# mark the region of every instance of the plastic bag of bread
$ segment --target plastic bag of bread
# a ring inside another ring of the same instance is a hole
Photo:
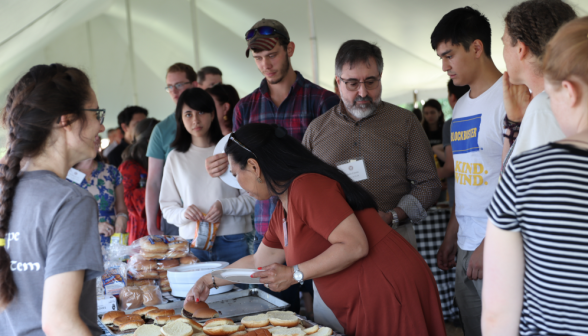
[[[200,262],[200,260],[190,252],[186,256],[179,259],[181,265],[186,265],[195,264]]]
[[[155,285],[147,285],[145,286],[141,286],[139,287],[143,294],[143,304],[146,306],[153,306],[158,305],[163,303],[163,299],[161,290],[159,286]]]
[[[179,259],[167,259],[163,260],[157,261],[157,271],[166,271],[174,267],[180,266],[180,262]]]
[[[146,236],[134,241],[131,246],[131,250],[133,254],[140,254],[144,259],[157,260],[180,258],[186,256],[189,251],[189,246],[186,240],[178,236],[150,235],[152,236]]]
[[[143,304],[143,293],[139,287],[135,286],[127,286],[122,289],[119,295],[119,303],[122,310],[127,310],[141,307]]]
[[[128,272],[132,278],[136,280],[156,279],[160,278],[157,269],[159,267],[157,261],[145,259],[139,255],[134,255],[129,259],[128,266]]]
[[[138,280],[134,279],[129,275],[127,282],[127,286],[136,286],[138,287],[148,285],[157,285],[157,281],[152,279]]]

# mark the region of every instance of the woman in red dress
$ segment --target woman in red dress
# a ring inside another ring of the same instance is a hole
[[[285,129],[275,125],[259,124],[247,124],[233,134],[225,149],[231,164],[231,171],[242,187],[254,197],[261,200],[274,196],[279,197],[269,228],[256,254],[244,258],[229,266],[235,268],[257,268],[261,271],[252,274],[273,291],[281,291],[298,282],[313,279],[321,298],[348,335],[446,335],[437,287],[430,269],[418,252],[402,237],[381,219],[377,211],[377,205],[369,193],[353,182],[342,172],[318,159],[296,140],[287,135]],[[206,275],[196,283],[189,294],[187,300],[205,300],[212,286],[229,284],[223,280]]]
[[[128,244],[140,238],[148,235],[145,210],[145,182],[147,178],[148,169],[148,159],[146,155],[147,147],[153,129],[160,121],[151,117],[143,120],[135,126],[135,142],[124,150],[122,157],[124,162],[119,166],[119,170],[123,178],[124,198],[128,211],[129,218],[127,228],[129,235]],[[157,221],[157,227],[159,228],[161,213],[159,213]],[[142,183],[142,176],[144,181]]]

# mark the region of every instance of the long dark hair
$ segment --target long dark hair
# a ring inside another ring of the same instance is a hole
[[[0,238],[6,238],[13,205],[13,200],[19,179],[21,160],[25,157],[34,157],[40,154],[48,140],[53,129],[63,115],[73,114],[74,118],[71,122],[81,120],[83,129],[86,123],[85,114],[83,110],[85,105],[90,99],[91,90],[88,77],[78,69],[64,66],[60,64],[38,65],[30,69],[16,84],[8,94],[6,105],[2,112],[2,119],[4,127],[8,129],[8,138],[6,158],[6,164],[0,167]],[[0,247],[0,311],[5,309],[15,297],[17,290],[10,267],[11,259],[5,247]]]
[[[435,99],[428,99],[423,106],[423,112],[424,114],[424,109],[425,107],[429,107],[433,108],[439,112],[440,112],[440,116],[438,118],[437,123],[437,127],[438,131],[443,129],[444,121],[444,115],[443,113],[441,104]],[[425,118],[423,118],[423,127],[425,131],[429,131],[429,125]]]
[[[219,83],[219,84],[207,89],[206,92],[213,96],[222,104],[229,103],[230,106],[226,116],[227,116],[227,120],[218,120],[226,127],[232,130],[233,126],[233,111],[240,99],[239,95],[235,88],[231,85]]]
[[[123,161],[133,160],[140,164],[143,168],[148,169],[148,158],[146,154],[148,145],[152,132],[154,128],[160,121],[154,118],[148,118],[143,120],[136,125],[134,130],[135,138],[134,142],[123,151],[122,156]]]
[[[288,135],[285,129],[276,125],[253,123],[241,127],[233,136],[256,155],[255,156],[231,140],[227,143],[226,152],[243,169],[247,166],[247,159],[254,159],[258,162],[269,189],[275,194],[283,194],[297,177],[309,173],[317,173],[337,181],[341,186],[345,194],[346,199],[351,208],[355,211],[371,208],[377,209],[377,204],[371,195],[358,184],[354,183],[348,176],[335,167],[324,162],[313,154],[294,138]]]
[[[175,117],[177,125],[176,137],[170,146],[179,152],[183,153],[187,152],[191,146],[192,140],[191,134],[187,131],[183,123],[182,114],[183,105],[189,106],[193,110],[206,113],[210,113],[214,116],[208,132],[209,138],[212,143],[215,144],[223,137],[216,113],[216,110],[213,98],[206,92],[199,88],[190,88],[183,92],[178,99],[175,113]]]

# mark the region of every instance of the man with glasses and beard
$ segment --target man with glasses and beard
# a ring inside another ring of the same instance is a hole
[[[241,126],[251,123],[258,123],[277,124],[285,128],[289,135],[301,141],[309,124],[317,117],[321,115],[339,103],[339,97],[332,92],[308,81],[298,72],[293,70],[290,60],[294,53],[295,44],[290,41],[289,34],[285,27],[278,21],[269,19],[262,19],[246,32],[245,36],[248,46],[246,53],[247,58],[251,52],[259,71],[266,77],[261,82],[260,87],[247,96],[241,99],[235,107],[233,117],[233,131],[238,130]],[[278,198],[273,196],[270,200],[256,202],[254,219],[256,232],[255,249],[256,251],[267,229]],[[206,159],[206,168],[211,177],[217,177],[223,174],[227,169],[228,163],[226,154],[218,154]],[[290,309],[297,312],[299,307],[298,288],[292,294],[292,301],[287,298],[288,293],[273,293],[293,305]]]
[[[416,238],[412,224],[418,223],[427,216],[426,210],[437,202],[442,187],[437,174],[430,145],[422,126],[411,112],[394,105],[381,101],[383,61],[380,48],[375,45],[362,40],[351,40],[342,44],[336,56],[336,79],[341,95],[341,102],[325,114],[313,121],[308,128],[302,143],[314,154],[331,165],[335,165],[372,194],[376,200],[381,217],[416,248]]]

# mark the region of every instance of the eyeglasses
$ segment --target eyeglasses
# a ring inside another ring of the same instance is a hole
[[[247,41],[253,38],[257,32],[258,33],[264,36],[268,36],[276,34],[278,34],[288,39],[289,39],[286,35],[275,28],[267,26],[260,26],[262,27],[255,28],[250,30],[245,33],[245,37]]]
[[[178,90],[179,90],[185,85],[190,84],[190,82],[185,82],[183,83],[178,83],[171,85],[169,85],[165,87],[165,91],[169,93],[170,92],[172,91],[174,87]]]
[[[234,136],[232,132],[228,140],[231,140],[241,147],[242,148],[247,151],[251,153],[257,160],[257,156],[253,152],[240,142],[234,137]],[[225,147],[225,153],[226,151],[226,145]],[[228,145],[228,142],[227,143]]]
[[[359,81],[355,79],[345,79],[339,76],[340,80],[344,82],[348,91],[355,91],[359,90],[361,84],[363,83],[365,86],[366,90],[372,90],[378,87],[378,85],[381,80],[381,78],[371,78],[362,82]]]
[[[105,109],[82,109],[85,111],[96,112],[96,116],[101,125],[102,123],[103,125],[105,114]]]

